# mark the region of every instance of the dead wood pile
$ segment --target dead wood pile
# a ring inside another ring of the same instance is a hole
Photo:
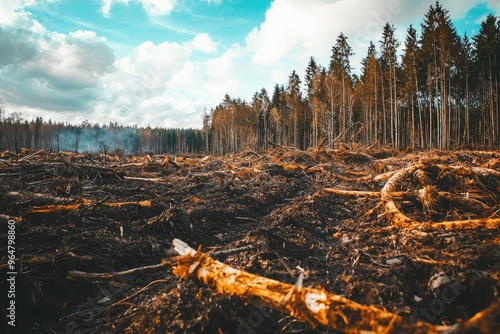
[[[178,155],[105,155],[24,151],[20,158],[5,153],[0,159],[0,236],[6,235],[7,220],[15,220],[19,250],[17,259],[19,319],[23,319],[24,332],[123,332],[134,333],[195,332],[216,333],[233,332],[292,333],[320,332],[328,328],[343,332],[440,332],[447,328],[456,332],[485,333],[499,325],[500,238],[499,233],[500,170],[499,153],[474,151],[405,153],[389,150],[360,150],[317,148],[306,152],[279,146],[264,152],[247,151],[222,157]],[[194,246],[203,245],[204,252],[189,251],[175,261],[171,242],[176,238]],[[0,264],[0,270],[7,271],[5,259]],[[180,280],[176,275],[198,279]]]

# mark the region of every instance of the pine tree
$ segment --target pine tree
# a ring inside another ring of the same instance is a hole
[[[499,144],[498,135],[498,81],[499,69],[497,55],[499,49],[500,39],[500,29],[495,16],[489,14],[481,24],[480,32],[474,38],[475,57],[477,62],[480,73],[482,79],[480,83],[481,95],[481,112],[484,119],[484,137],[481,143],[491,148],[495,147]]]
[[[306,126],[306,128],[310,128],[310,141],[311,145],[316,146],[318,145],[320,124],[320,117],[324,108],[321,101],[324,81],[321,75],[321,69],[318,65],[313,57],[311,57],[307,66],[304,80],[305,82],[307,95],[304,108],[304,121],[307,123],[311,123],[310,126]],[[305,139],[308,133],[304,133],[304,141]]]
[[[334,123],[335,117],[339,119],[338,133],[344,142],[348,136],[347,131],[353,123],[352,106],[352,79],[350,75],[352,69],[350,65],[350,57],[354,54],[350,46],[347,41],[347,37],[342,33],[340,33],[332,50],[328,75],[329,77],[328,84],[330,91],[330,102],[332,115],[330,131],[334,131]],[[334,107],[335,105],[334,100],[339,94],[340,96],[339,110],[337,115],[335,115]]]
[[[422,34],[420,43],[422,48],[422,68],[420,69],[424,74],[427,87],[429,130],[429,146],[437,145],[438,149],[446,149],[450,147],[451,79],[454,74],[456,60],[456,56],[458,52],[459,38],[449,16],[448,10],[443,9],[439,1],[433,6],[431,6],[425,17],[422,26]]]
[[[378,107],[378,87],[379,65],[375,45],[371,41],[366,56],[362,61],[362,70],[361,81],[362,85],[358,88],[363,90],[361,94],[362,101],[361,105],[362,113],[362,119],[364,124],[365,130],[362,137],[362,140],[365,145],[369,145],[378,143],[378,134],[380,129]]]
[[[295,70],[293,70],[289,77],[286,92],[286,102],[292,116],[292,123],[293,130],[292,139],[293,143],[297,148],[301,148],[301,141],[299,129],[301,120],[299,118],[302,111],[302,97],[300,87],[301,82],[299,77]],[[301,125],[304,126],[304,124]]]
[[[286,104],[285,101],[285,91],[283,86],[276,84],[274,87],[273,93],[271,101],[269,120],[270,122],[270,137],[272,141],[280,145],[286,142],[287,140],[286,136],[287,132],[286,127],[286,117],[284,108]]]
[[[397,62],[397,48],[399,47],[399,43],[395,38],[395,28],[387,22],[383,29],[381,44],[381,54],[380,61],[383,73],[383,84],[382,88],[385,96],[382,106],[384,110],[384,117],[389,120],[389,128],[384,130],[386,134],[388,131],[390,138],[390,142],[393,147],[400,147],[400,132],[401,130],[400,117],[397,100],[398,102],[397,79],[396,74],[398,65]]]
[[[310,57],[310,59],[308,65],[306,69],[305,79],[305,83],[307,92],[307,98],[310,102],[313,92],[313,82],[315,74],[320,70],[320,69],[317,64],[314,57]]]
[[[424,146],[424,137],[422,111],[420,100],[418,97],[419,86],[418,82],[417,63],[417,58],[419,54],[419,48],[416,29],[411,24],[407,31],[407,35],[405,41],[405,48],[402,60],[402,64],[404,81],[402,89],[402,95],[404,95],[407,105],[407,109],[410,114],[411,123],[410,138],[410,145],[413,147],[417,145],[422,149]],[[415,114],[415,103],[417,104],[418,112],[418,119]],[[419,140],[417,144],[417,118],[418,120],[418,136]]]

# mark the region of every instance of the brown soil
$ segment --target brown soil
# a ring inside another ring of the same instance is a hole
[[[172,267],[102,280],[77,279],[69,274],[74,270],[96,273],[115,272],[170,261],[174,263],[171,242],[175,237],[196,248],[201,245],[206,253],[252,245],[254,249],[216,257],[220,261],[255,274],[294,284],[301,271],[306,273],[304,285],[321,288],[365,305],[375,305],[402,316],[410,322],[423,321],[435,324],[462,323],[487,307],[499,309],[500,237],[498,226],[452,229],[395,227],[379,197],[340,195],[323,192],[324,188],[379,192],[388,179],[375,176],[419,163],[421,171],[400,182],[398,191],[411,191],[415,195],[394,199],[399,210],[412,221],[422,222],[496,218],[500,196],[500,179],[494,175],[462,174],[442,166],[482,167],[499,171],[500,153],[471,151],[410,153],[387,150],[313,150],[305,152],[292,149],[277,148],[264,152],[249,151],[222,157],[177,157],[176,167],[163,156],[115,157],[71,153],[27,152],[21,158],[5,152],[0,161],[0,229],[1,249],[0,278],[7,274],[7,220],[16,219],[16,333],[313,333],[325,331],[253,301],[219,294],[193,279],[182,280],[172,274]],[[485,210],[437,197],[439,191],[476,199]],[[500,324],[498,313],[473,332],[493,332]],[[7,282],[2,280],[0,302],[5,311],[7,304]],[[0,333],[11,333],[13,329],[2,322]],[[425,200],[419,200],[418,191],[426,187]],[[152,201],[150,206],[140,201]]]

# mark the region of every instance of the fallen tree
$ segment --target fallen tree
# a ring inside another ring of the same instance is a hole
[[[177,264],[174,270],[174,274],[182,278],[195,277],[200,281],[221,293],[239,297],[249,301],[257,299],[268,306],[301,320],[306,321],[314,328],[319,326],[339,331],[345,333],[397,333],[407,332],[438,333],[448,332],[456,327],[435,325],[424,322],[410,323],[401,316],[373,306],[364,306],[341,296],[330,293],[325,290],[303,287],[303,274],[301,273],[295,285],[285,283],[236,269],[216,260],[199,250],[195,250],[179,239],[175,239],[173,243],[175,251],[180,255],[177,259]]]

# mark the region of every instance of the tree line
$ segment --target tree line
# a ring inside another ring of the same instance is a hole
[[[303,149],[318,145],[321,141],[355,143],[366,146],[388,146],[400,149],[447,149],[467,147],[497,149],[500,142],[499,109],[498,105],[500,70],[500,20],[491,13],[482,21],[479,32],[473,37],[458,35],[448,12],[438,1],[426,13],[419,33],[412,25],[407,28],[405,41],[398,41],[395,35],[396,28],[389,23],[385,24],[378,47],[372,42],[369,46],[359,75],[353,74],[350,62],[353,52],[346,36],[341,32],[334,44],[328,66],[323,67],[311,56],[302,80],[294,69],[285,85],[276,84],[271,95],[263,88],[254,94],[250,102],[226,95],[221,103],[203,116],[205,132],[209,132],[210,148],[214,153],[219,154],[246,149],[266,149],[270,143]],[[404,48],[401,56],[397,53],[400,46]]]
[[[113,123],[106,125],[90,124],[87,120],[78,125],[66,123],[54,123],[50,120],[45,121],[40,117],[30,121],[24,119],[20,113],[13,112],[9,117],[1,118],[3,109],[0,107],[0,150],[10,150],[19,153],[22,148],[36,150],[49,149],[55,152],[62,151],[112,153],[119,151],[128,154],[140,154],[147,153],[154,154],[167,153],[171,154],[186,153],[200,153],[205,152],[205,144],[203,131],[196,129],[172,129],[131,126],[123,126]]]

